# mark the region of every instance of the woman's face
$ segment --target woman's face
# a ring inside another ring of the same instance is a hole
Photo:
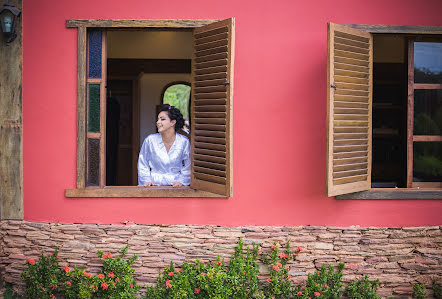
[[[169,130],[174,130],[174,125],[175,127],[176,120],[171,120],[169,117],[167,112],[165,111],[163,111],[159,113],[158,118],[156,123],[159,134],[165,132]]]

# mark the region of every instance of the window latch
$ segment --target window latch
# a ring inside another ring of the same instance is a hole
[[[330,87],[336,90],[337,86],[335,84],[331,84]]]
[[[230,85],[230,81],[228,80],[227,79],[224,83],[223,82],[224,86]]]

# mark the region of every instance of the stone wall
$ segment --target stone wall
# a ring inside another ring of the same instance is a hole
[[[344,281],[348,282],[357,278],[363,274],[367,274],[372,278],[379,278],[381,283],[380,295],[408,298],[412,292],[412,285],[418,281],[427,284],[429,295],[432,278],[442,283],[442,234],[440,226],[426,227],[382,228],[374,227],[319,227],[307,226],[285,227],[250,226],[238,227],[224,227],[205,225],[139,225],[131,223],[112,225],[37,223],[21,221],[0,221],[0,272],[3,279],[16,285],[22,285],[19,275],[25,268],[25,261],[30,258],[37,259],[42,251],[49,254],[58,246],[61,265],[84,266],[91,272],[97,272],[101,264],[96,254],[97,250],[109,251],[115,254],[126,244],[130,245],[129,254],[137,254],[139,258],[136,265],[136,279],[142,285],[155,282],[159,272],[172,261],[179,264],[186,260],[199,259],[205,261],[214,260],[217,255],[229,258],[240,237],[249,245],[253,241],[261,244],[264,249],[269,247],[275,242],[283,247],[288,239],[293,246],[301,246],[303,250],[291,266],[291,274],[296,283],[303,283],[307,275],[324,264],[345,262]]]

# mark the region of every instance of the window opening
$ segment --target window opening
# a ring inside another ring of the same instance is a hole
[[[122,30],[113,30],[107,31],[107,68],[106,151],[106,186],[137,186],[137,163],[139,150],[143,141],[147,136],[156,132],[157,107],[166,102],[180,109],[189,124],[189,111],[190,83],[191,73],[192,31],[178,31],[156,30],[151,29],[134,31]],[[164,86],[171,82],[181,83],[171,86],[164,93]]]
[[[378,35],[374,34],[373,41],[373,108],[372,112],[373,126],[373,131],[372,182],[371,186],[374,188],[380,188],[384,187],[389,188],[399,188],[406,187],[407,145],[407,64],[406,38],[404,35],[382,34]]]
[[[372,188],[405,188],[426,187],[439,187],[442,180],[442,91],[440,86],[442,79],[442,43],[412,42],[415,51],[411,55],[413,61],[409,61],[409,41],[416,37],[404,35],[382,34],[374,34],[373,93],[373,148],[372,171]],[[414,73],[414,84],[409,86],[409,66],[411,62]],[[411,100],[407,95],[411,90],[414,95]],[[409,118],[412,118],[413,126],[409,127]]]

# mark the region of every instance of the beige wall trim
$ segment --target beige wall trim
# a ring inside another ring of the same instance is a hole
[[[7,46],[2,35],[0,37],[0,107],[4,107],[0,111],[0,215],[0,219],[12,219],[23,220],[23,167],[22,128],[22,18],[20,17],[17,26],[17,38]],[[11,3],[22,10],[22,0],[12,0]]]

